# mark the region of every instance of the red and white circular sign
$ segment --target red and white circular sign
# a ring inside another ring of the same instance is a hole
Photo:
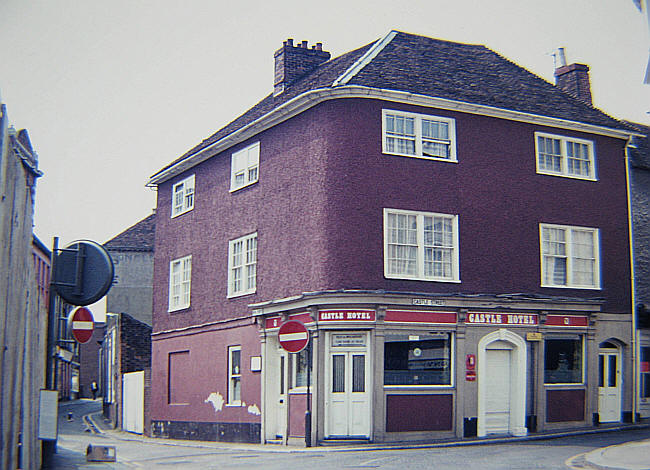
[[[94,319],[90,310],[85,307],[78,307],[73,313],[70,318],[71,333],[76,341],[82,344],[88,342],[92,336],[94,327]]]
[[[309,334],[307,329],[302,322],[292,320],[286,322],[281,325],[278,333],[278,337],[280,344],[287,352],[294,353],[298,353],[306,347],[309,341]]]

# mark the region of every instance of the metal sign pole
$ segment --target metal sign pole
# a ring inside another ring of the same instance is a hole
[[[305,414],[305,443],[306,447],[311,447],[312,443],[311,442],[311,392],[310,386],[311,378],[312,354],[311,339],[310,339],[307,346],[307,410]]]

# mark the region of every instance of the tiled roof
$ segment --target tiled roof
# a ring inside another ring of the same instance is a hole
[[[469,103],[587,123],[611,128],[626,129],[626,125],[587,105],[565,93],[558,88],[482,45],[470,45],[440,40],[398,32],[377,56],[352,79],[348,84],[404,91]]]
[[[449,100],[581,123],[629,132],[630,128],[623,123],[578,100],[546,81],[482,45],[463,44],[394,31],[382,40],[374,42],[326,62],[291,85],[278,96],[269,95],[246,112],[159,171],[160,174],[182,161],[265,115],[303,93],[318,89],[336,87],[335,81],[350,69],[358,59],[381,43],[383,47],[377,48],[376,53],[348,79],[346,84],[371,88],[412,93]]]
[[[124,231],[102,245],[109,251],[154,251],[155,221],[155,212]]]

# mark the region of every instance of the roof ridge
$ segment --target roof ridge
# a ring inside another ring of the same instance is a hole
[[[374,45],[347,69],[333,82],[331,86],[334,87],[347,84],[351,79],[369,63],[383,50],[385,46],[391,42],[393,38],[397,35],[398,31],[392,29],[388,34],[376,41]]]

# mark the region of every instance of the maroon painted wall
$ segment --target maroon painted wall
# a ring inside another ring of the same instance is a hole
[[[386,432],[436,431],[453,430],[453,394],[440,394],[438,395],[386,395]]]
[[[384,289],[392,291],[487,293],[537,293],[546,295],[607,298],[605,310],[611,312],[630,312],[630,294],[627,210],[623,140],[479,116],[376,101],[342,100],[331,104],[334,133],[339,138],[332,140],[328,178],[333,187],[328,192],[328,252],[332,255],[327,266],[330,288]],[[461,284],[383,279],[383,207],[455,214],[459,214]],[[553,289],[540,287],[539,222],[601,228],[602,290]],[[458,164],[381,154],[381,108],[406,110],[456,118]],[[595,140],[598,182],[536,174],[534,131]]]
[[[152,377],[150,419],[155,420],[210,422],[249,422],[260,423],[260,416],[249,412],[248,407],[254,405],[261,410],[261,377],[259,372],[250,372],[250,357],[260,355],[260,344],[257,326],[249,322],[245,325],[212,326],[211,331],[195,334],[186,331],[176,336],[160,335],[152,337]],[[227,401],[228,381],[227,371],[228,357],[228,346],[241,345],[241,396],[242,406],[228,406],[224,403],[221,410],[216,410],[209,399],[211,394],[219,394]],[[183,379],[173,382],[171,393],[177,403],[169,403],[169,392],[168,369],[170,353],[185,352],[187,369],[181,372],[175,377]]]
[[[339,99],[321,104],[205,162],[159,187],[154,278],[154,332],[249,314],[248,304],[316,290],[354,288],[396,291],[450,293],[534,293],[546,295],[606,298],[605,312],[629,312],[630,296],[623,140],[474,115],[369,100]],[[383,207],[459,214],[461,283],[390,280],[383,277]],[[601,230],[602,291],[540,288],[539,222],[595,227]],[[458,164],[381,154],[381,108],[400,109],[456,118]],[[535,174],[534,131],[590,139],[595,142],[598,182]],[[228,240],[258,231],[258,285],[256,294],[226,299]],[[193,255],[191,308],[167,314],[169,261],[189,254]],[[259,183],[230,194],[230,153],[258,140],[261,144]],[[195,209],[174,219],[169,218],[172,185],[193,172],[196,176]]]
[[[547,390],[546,395],[546,422],[584,421],[585,417],[585,389],[574,389],[572,390]]]

